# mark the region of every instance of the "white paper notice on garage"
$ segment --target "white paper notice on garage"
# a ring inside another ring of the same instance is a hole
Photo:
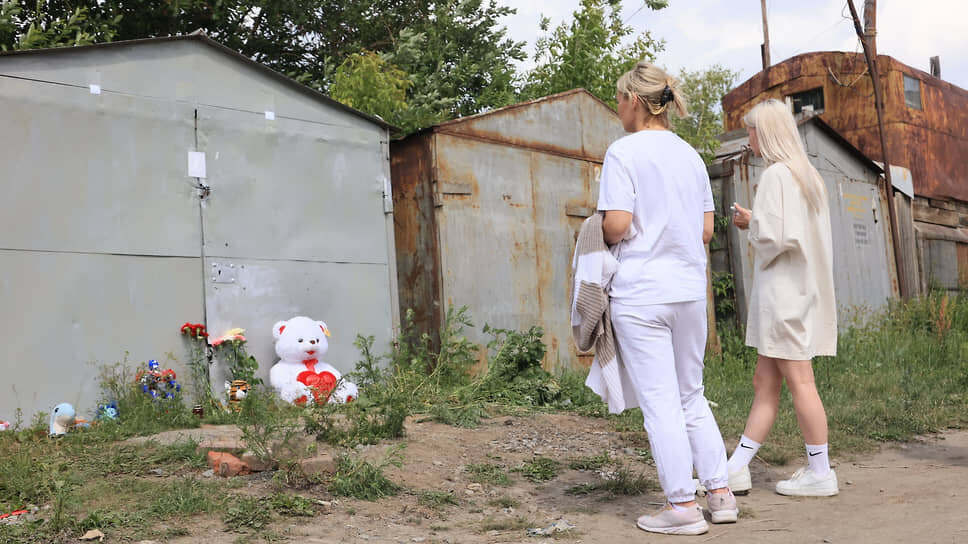
[[[200,178],[206,178],[206,157],[204,152],[188,151],[188,173],[189,177]]]

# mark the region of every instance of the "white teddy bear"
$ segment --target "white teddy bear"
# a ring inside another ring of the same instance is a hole
[[[356,385],[341,378],[341,373],[329,364],[318,359],[329,349],[326,337],[330,335],[325,323],[300,316],[274,324],[273,333],[275,341],[275,351],[281,360],[270,369],[270,384],[285,401],[301,405],[310,401],[324,403],[331,399],[340,402],[348,402],[358,398],[358,389]]]

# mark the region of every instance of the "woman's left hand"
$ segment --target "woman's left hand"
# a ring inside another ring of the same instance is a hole
[[[742,230],[746,230],[749,226],[751,215],[751,210],[746,209],[735,203],[732,205],[735,209],[732,217],[732,221],[735,226]]]

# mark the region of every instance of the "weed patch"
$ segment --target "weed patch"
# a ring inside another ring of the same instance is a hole
[[[568,467],[574,470],[585,471],[594,470],[598,470],[614,462],[606,450],[602,454],[595,456],[588,456],[573,460],[569,462]]]
[[[469,481],[476,483],[504,486],[509,486],[511,481],[506,471],[502,468],[493,464],[470,464],[465,466],[465,470]]]
[[[241,532],[250,530],[261,531],[268,527],[271,520],[271,511],[267,509],[259,498],[251,497],[244,497],[236,500],[229,506],[223,518],[224,523],[229,530],[237,532]]]
[[[273,511],[281,515],[291,517],[312,517],[316,513],[311,500],[297,495],[292,495],[284,493],[276,493],[264,499],[265,504]]]
[[[574,486],[565,491],[569,495],[587,495],[597,491],[604,491],[612,495],[637,496],[649,491],[654,491],[660,489],[657,483],[649,478],[643,473],[633,471],[624,465],[618,465],[613,472],[603,473],[601,481]]]
[[[403,460],[401,451],[403,444],[388,449],[387,453],[382,461],[375,465],[360,459],[354,458],[346,454],[340,455],[337,471],[330,482],[329,489],[332,494],[339,496],[346,496],[371,501],[398,494],[402,488],[384,476],[383,469],[391,465],[398,467],[402,466]]]
[[[451,492],[425,491],[419,493],[418,499],[418,503],[436,510],[440,510],[449,505],[456,505],[459,503]]]
[[[561,469],[561,463],[553,459],[538,457],[520,467],[513,468],[512,471],[521,473],[524,478],[532,482],[537,483],[548,481],[555,478],[559,473]]]
[[[529,519],[522,517],[516,517],[512,519],[503,519],[487,518],[482,522],[481,529],[483,532],[492,531],[506,531],[521,530],[537,526],[537,523]]]
[[[503,496],[492,499],[488,502],[488,505],[503,508],[511,508],[519,506],[520,502],[518,500],[508,496]]]

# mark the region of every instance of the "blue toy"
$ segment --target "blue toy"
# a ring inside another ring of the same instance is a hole
[[[171,369],[160,370],[160,366],[156,360],[150,360],[147,364],[147,371],[143,370],[139,371],[136,377],[136,381],[141,387],[142,392],[148,395],[154,400],[162,398],[166,400],[173,400],[176,394],[180,392],[180,384],[177,383],[175,372]]]
[[[99,405],[96,419],[100,421],[105,420],[112,420],[116,421],[119,417],[119,410],[116,402],[113,401],[103,405]]]
[[[61,403],[56,406],[51,413],[49,429],[49,436],[55,437],[64,435],[74,424],[76,414],[73,406],[68,403]]]

